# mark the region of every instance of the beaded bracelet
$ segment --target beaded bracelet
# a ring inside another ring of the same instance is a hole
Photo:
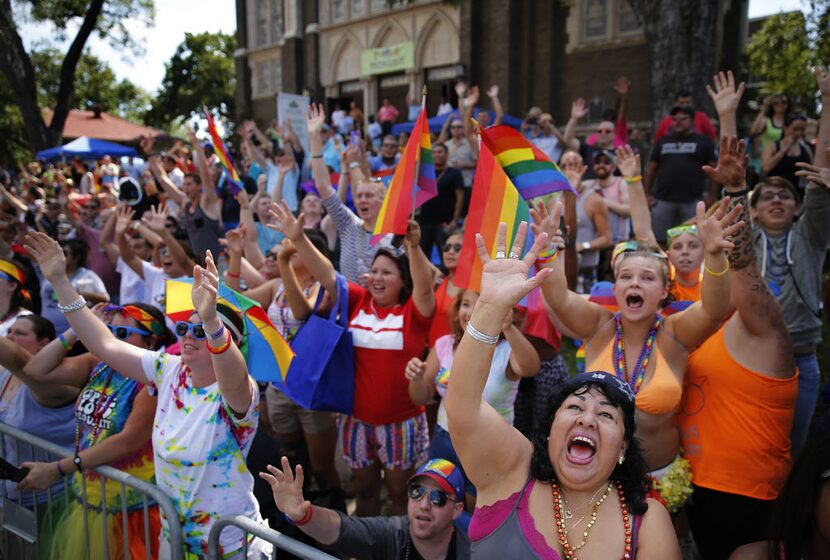
[[[301,526],[305,525],[310,522],[313,516],[313,506],[311,506],[306,513],[300,520],[296,521],[292,520],[287,514],[284,514],[285,520],[291,525],[297,526]]]
[[[87,302],[83,296],[79,295],[77,299],[65,306],[58,304],[58,308],[61,313],[65,314],[77,311],[87,306]]]
[[[728,259],[726,262],[726,266],[723,270],[719,272],[715,272],[708,268],[706,264],[705,259],[703,266],[705,272],[714,277],[720,277],[724,275],[728,272],[730,267]]]
[[[207,348],[212,354],[217,355],[222,354],[228,350],[232,342],[232,338],[230,332],[226,330],[226,339],[225,343],[221,346],[215,348],[208,343]]]
[[[499,336],[497,335],[495,336],[487,335],[477,330],[472,324],[472,322],[468,322],[467,326],[466,331],[472,338],[484,344],[491,345],[496,345],[499,341]]]
[[[642,181],[642,175],[636,175],[636,176],[624,178],[624,181],[628,184],[633,184]]]

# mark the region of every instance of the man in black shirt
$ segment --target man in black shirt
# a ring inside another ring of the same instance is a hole
[[[425,254],[430,257],[433,245],[437,245],[440,251],[448,236],[455,231],[462,212],[465,192],[464,179],[460,171],[453,167],[448,166],[448,150],[445,144],[436,142],[433,146],[433,160],[435,169],[438,195],[424,203],[420,208],[417,220],[421,229],[421,247]]]
[[[713,185],[702,170],[702,166],[709,165],[714,166],[717,158],[714,144],[710,138],[694,132],[694,109],[684,106],[675,106],[671,112],[673,119],[673,131],[659,140],[653,147],[651,158],[646,170],[645,187],[652,206],[652,218],[653,230],[658,241],[662,243],[666,242],[666,230],[680,224],[694,216],[697,203],[706,197],[708,205],[715,201]]]

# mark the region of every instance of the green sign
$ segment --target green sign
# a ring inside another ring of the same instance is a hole
[[[367,49],[362,52],[362,62],[361,69],[363,75],[372,75],[393,72],[408,69],[414,67],[414,51],[412,42],[404,42],[399,44],[375,49]]]

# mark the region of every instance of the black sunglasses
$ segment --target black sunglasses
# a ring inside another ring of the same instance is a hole
[[[443,252],[450,252],[448,251],[453,250],[456,252],[460,252],[462,248],[462,244],[458,243],[452,244],[448,243],[443,246]]]
[[[132,327],[126,326],[122,326],[106,325],[116,337],[120,340],[126,340],[131,334],[135,333],[141,335],[146,335],[151,334],[144,330]]]
[[[192,331],[193,338],[197,340],[203,340],[206,338],[206,334],[204,330],[203,324],[199,323],[196,324],[183,321],[179,321],[174,324],[175,331],[178,337],[185,337],[189,331]]]
[[[430,502],[437,507],[443,507],[450,499],[449,495],[445,492],[437,489],[429,490],[429,491],[424,487],[420,485],[410,485],[408,491],[408,497],[414,501],[419,501],[426,495],[428,495]]]

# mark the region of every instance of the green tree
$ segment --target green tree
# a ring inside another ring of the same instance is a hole
[[[810,68],[815,64],[816,51],[811,48],[807,30],[807,20],[802,12],[791,12],[771,16],[750,39],[746,47],[747,66],[750,73],[764,82],[761,92],[767,94],[785,92],[792,97],[796,105],[810,111],[815,109],[816,82]]]
[[[203,105],[214,111],[217,117],[229,119],[234,110],[234,94],[236,85],[233,53],[236,47],[235,37],[226,34],[205,32],[197,34],[186,33],[184,41],[178,46],[173,56],[165,65],[165,75],[160,89],[146,118],[148,124],[161,128],[168,129],[200,112]]]
[[[143,18],[149,25],[153,20],[153,0],[19,0],[15,2],[13,11],[11,0],[1,0],[0,5],[0,71],[7,81],[23,120],[24,133],[30,148],[36,151],[59,143],[68,113],[72,107],[75,84],[76,71],[87,40],[95,31],[101,37],[108,40],[114,48],[126,48],[135,47],[124,24],[129,19]],[[18,31],[18,20],[49,26],[54,29],[54,37],[59,40],[68,38],[67,29],[77,29],[61,62],[52,121],[48,127],[42,119],[35,67]]]

